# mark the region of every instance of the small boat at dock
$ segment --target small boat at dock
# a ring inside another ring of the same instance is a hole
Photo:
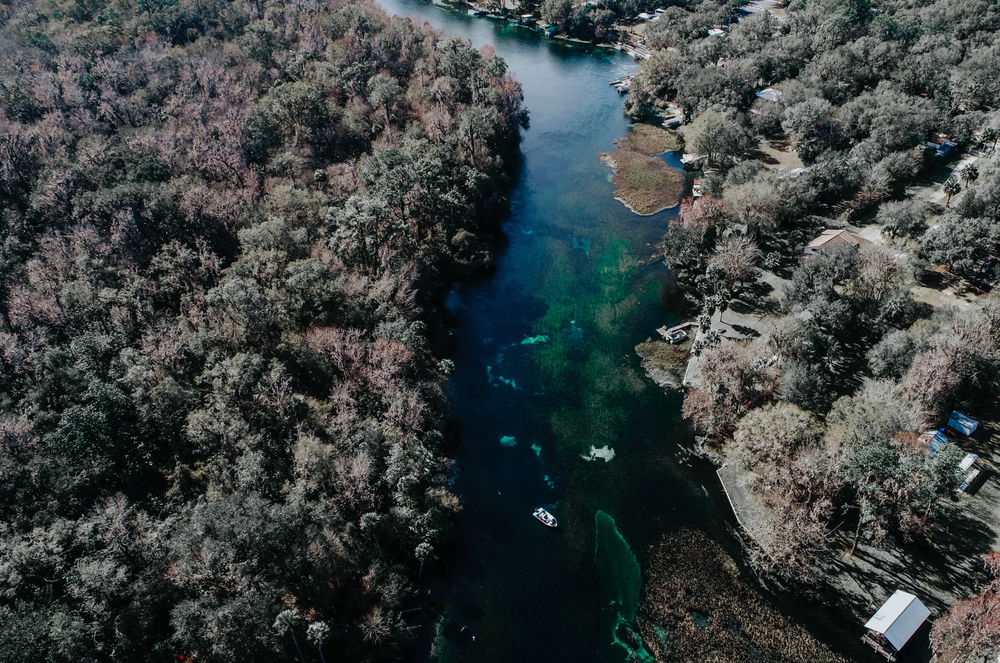
[[[534,517],[547,526],[554,528],[558,527],[557,519],[543,508],[538,508],[533,513]]]
[[[686,322],[668,329],[664,326],[656,330],[663,340],[671,344],[677,344],[682,343],[688,339],[688,334],[684,330],[696,325],[692,322]]]

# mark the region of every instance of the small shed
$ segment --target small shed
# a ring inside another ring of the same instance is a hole
[[[918,437],[918,442],[927,445],[930,454],[935,453],[940,446],[949,442],[950,440],[946,434],[945,429],[933,429],[926,431]]]
[[[957,411],[953,411],[949,419],[947,426],[963,434],[968,437],[972,436],[978,428],[979,422],[964,414]]]
[[[937,157],[946,156],[952,148],[957,147],[957,143],[951,141],[947,135],[936,133],[930,133],[927,138],[924,144],[928,147],[935,150]]]
[[[966,475],[962,483],[958,489],[959,494],[965,492],[976,483],[982,474],[982,468],[978,465],[979,456],[970,452],[960,463],[960,468]]]
[[[895,661],[898,653],[929,616],[930,612],[915,595],[898,589],[865,625],[867,631],[863,641],[891,661]]]

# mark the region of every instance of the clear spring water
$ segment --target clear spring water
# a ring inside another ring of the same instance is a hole
[[[449,386],[461,427],[455,487],[465,506],[457,525],[456,551],[444,578],[433,583],[428,609],[415,617],[436,661],[516,662],[549,661],[626,661],[631,651],[640,660],[646,656],[633,634],[642,560],[651,542],[684,525],[719,532],[725,530],[725,497],[719,498],[711,468],[688,464],[678,450],[680,397],[667,395],[644,376],[632,347],[678,317],[659,301],[665,269],[648,258],[676,210],[641,218],[612,197],[611,171],[596,159],[629,130],[620,97],[608,82],[637,69],[633,60],[617,52],[555,42],[511,24],[449,12],[416,0],[381,0],[388,12],[411,17],[472,41],[474,47],[491,44],[523,86],[532,126],[523,133],[522,156],[505,231],[509,240],[491,277],[456,288],[447,303],[455,322],[455,374]],[[548,529],[531,516],[537,506],[546,506],[559,520],[559,530]],[[666,162],[679,168],[672,154]]]

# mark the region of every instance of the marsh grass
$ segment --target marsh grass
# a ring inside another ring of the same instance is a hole
[[[669,151],[676,151],[683,148],[684,142],[680,135],[676,132],[648,124],[637,124],[632,126],[631,130],[620,142],[621,146],[650,156],[661,155]]]
[[[650,340],[635,346],[636,353],[647,362],[650,368],[669,370],[683,369],[689,360],[691,344],[689,339],[683,343],[674,345],[659,340]]]
[[[665,163],[659,158],[649,156],[630,148],[622,141],[613,154],[599,154],[599,159],[613,168],[615,172],[612,182],[616,185],[614,197],[622,202],[638,215],[650,215],[677,205],[683,189],[684,179],[682,174]]]
[[[792,623],[765,601],[763,597],[740,581],[738,568],[720,546],[700,532],[683,530],[653,546],[640,609],[643,639],[656,661],[739,663],[766,661],[773,663],[847,663],[845,659],[832,652],[800,626]]]

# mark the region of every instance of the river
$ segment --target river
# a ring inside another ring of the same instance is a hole
[[[626,640],[639,581],[638,570],[651,543],[683,526],[700,528],[718,538],[731,538],[731,517],[710,465],[688,457],[678,444],[687,433],[680,419],[680,396],[667,394],[645,377],[632,347],[654,333],[655,327],[679,319],[660,299],[666,268],[649,257],[677,209],[642,218],[612,198],[611,171],[596,158],[629,130],[620,95],[607,83],[637,68],[629,57],[613,51],[551,41],[516,26],[448,11],[415,0],[380,0],[388,12],[411,17],[470,40],[475,47],[491,44],[523,86],[531,124],[523,134],[523,158],[504,230],[509,240],[490,278],[457,287],[448,299],[456,340],[452,355],[457,367],[449,386],[461,427],[454,488],[465,506],[457,524],[455,553],[443,578],[433,581],[428,608],[410,623],[420,626],[434,661],[518,662],[547,661],[625,661],[629,649],[642,657],[641,647],[614,644],[616,636]],[[531,517],[533,509],[543,504],[560,520],[558,530],[548,529]],[[598,512],[603,521],[600,563],[595,563]],[[669,165],[680,166],[675,156],[667,155]]]

